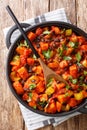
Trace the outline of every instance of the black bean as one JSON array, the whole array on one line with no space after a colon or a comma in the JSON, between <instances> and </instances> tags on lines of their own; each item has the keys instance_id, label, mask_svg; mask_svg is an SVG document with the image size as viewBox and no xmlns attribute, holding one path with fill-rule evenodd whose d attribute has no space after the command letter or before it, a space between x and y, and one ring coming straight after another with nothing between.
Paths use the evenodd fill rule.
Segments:
<instances>
[{"instance_id":1,"label":"black bean","mask_svg":"<svg viewBox=\"0 0 87 130\"><path fill-rule=\"evenodd\" d=\"M29 70L29 65L27 63L24 67L28 70Z\"/></svg>"},{"instance_id":2,"label":"black bean","mask_svg":"<svg viewBox=\"0 0 87 130\"><path fill-rule=\"evenodd\" d=\"M84 67L82 66L78 66L78 72L79 72L83 71Z\"/></svg>"},{"instance_id":3,"label":"black bean","mask_svg":"<svg viewBox=\"0 0 87 130\"><path fill-rule=\"evenodd\" d=\"M85 79L84 82L87 86L87 79Z\"/></svg>"},{"instance_id":4,"label":"black bean","mask_svg":"<svg viewBox=\"0 0 87 130\"><path fill-rule=\"evenodd\" d=\"M40 48L40 44L38 42L36 45L37 48Z\"/></svg>"},{"instance_id":5,"label":"black bean","mask_svg":"<svg viewBox=\"0 0 87 130\"><path fill-rule=\"evenodd\" d=\"M21 84L24 85L25 81L23 80L21 80Z\"/></svg>"},{"instance_id":6,"label":"black bean","mask_svg":"<svg viewBox=\"0 0 87 130\"><path fill-rule=\"evenodd\" d=\"M34 79L31 80L34 84L36 80Z\"/></svg>"},{"instance_id":7,"label":"black bean","mask_svg":"<svg viewBox=\"0 0 87 130\"><path fill-rule=\"evenodd\" d=\"M31 73L32 71L32 66L29 66L28 72Z\"/></svg>"}]
</instances>

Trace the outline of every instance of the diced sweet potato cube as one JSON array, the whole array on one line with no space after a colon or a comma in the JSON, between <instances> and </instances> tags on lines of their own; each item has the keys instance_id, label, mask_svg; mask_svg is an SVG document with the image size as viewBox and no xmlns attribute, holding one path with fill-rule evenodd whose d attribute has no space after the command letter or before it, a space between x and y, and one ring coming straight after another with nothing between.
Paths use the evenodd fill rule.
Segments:
<instances>
[{"instance_id":1,"label":"diced sweet potato cube","mask_svg":"<svg viewBox=\"0 0 87 130\"><path fill-rule=\"evenodd\" d=\"M17 81L21 79L19 75L18 76L17 72L14 71L10 73L10 77L12 81Z\"/></svg>"},{"instance_id":2,"label":"diced sweet potato cube","mask_svg":"<svg viewBox=\"0 0 87 130\"><path fill-rule=\"evenodd\" d=\"M27 36L28 36L28 37L31 41L35 40L36 36L36 34L32 32L29 32Z\"/></svg>"},{"instance_id":3,"label":"diced sweet potato cube","mask_svg":"<svg viewBox=\"0 0 87 130\"><path fill-rule=\"evenodd\" d=\"M24 80L26 80L27 79L29 75L27 69L24 67L20 67L22 68L18 69L18 71L17 71L20 77Z\"/></svg>"},{"instance_id":4,"label":"diced sweet potato cube","mask_svg":"<svg viewBox=\"0 0 87 130\"><path fill-rule=\"evenodd\" d=\"M57 86L58 89L64 88L65 87L65 83L58 83Z\"/></svg>"},{"instance_id":5,"label":"diced sweet potato cube","mask_svg":"<svg viewBox=\"0 0 87 130\"><path fill-rule=\"evenodd\" d=\"M41 43L40 46L42 51L44 51L48 50L48 43Z\"/></svg>"},{"instance_id":6,"label":"diced sweet potato cube","mask_svg":"<svg viewBox=\"0 0 87 130\"><path fill-rule=\"evenodd\" d=\"M79 48L81 48L81 50L87 51L87 45L83 45Z\"/></svg>"},{"instance_id":7,"label":"diced sweet potato cube","mask_svg":"<svg viewBox=\"0 0 87 130\"><path fill-rule=\"evenodd\" d=\"M62 107L62 104L57 101L56 104L57 111L60 112Z\"/></svg>"},{"instance_id":8,"label":"diced sweet potato cube","mask_svg":"<svg viewBox=\"0 0 87 130\"><path fill-rule=\"evenodd\" d=\"M24 93L23 87L22 86L20 82L19 81L15 81L13 84L13 86L17 93L20 94L20 95Z\"/></svg>"},{"instance_id":9,"label":"diced sweet potato cube","mask_svg":"<svg viewBox=\"0 0 87 130\"><path fill-rule=\"evenodd\" d=\"M16 52L21 55L23 55L24 51L26 48L27 47L19 46L16 48Z\"/></svg>"},{"instance_id":10,"label":"diced sweet potato cube","mask_svg":"<svg viewBox=\"0 0 87 130\"><path fill-rule=\"evenodd\" d=\"M70 75L74 77L72 78L77 78L78 74L78 70L76 65L75 64L69 67Z\"/></svg>"},{"instance_id":11,"label":"diced sweet potato cube","mask_svg":"<svg viewBox=\"0 0 87 130\"><path fill-rule=\"evenodd\" d=\"M70 106L71 107L75 107L77 104L77 102L75 98L70 98L68 102L68 103Z\"/></svg>"},{"instance_id":12,"label":"diced sweet potato cube","mask_svg":"<svg viewBox=\"0 0 87 130\"><path fill-rule=\"evenodd\" d=\"M64 60L59 63L60 68L64 68L68 66L68 62L65 60Z\"/></svg>"},{"instance_id":13,"label":"diced sweet potato cube","mask_svg":"<svg viewBox=\"0 0 87 130\"><path fill-rule=\"evenodd\" d=\"M27 100L29 99L28 93L24 93L22 97L22 99L26 101Z\"/></svg>"},{"instance_id":14,"label":"diced sweet potato cube","mask_svg":"<svg viewBox=\"0 0 87 130\"><path fill-rule=\"evenodd\" d=\"M36 29L36 34L39 35L43 32L42 27L41 29L40 27Z\"/></svg>"},{"instance_id":15,"label":"diced sweet potato cube","mask_svg":"<svg viewBox=\"0 0 87 130\"><path fill-rule=\"evenodd\" d=\"M28 65L34 65L34 59L32 58L27 58L27 61Z\"/></svg>"},{"instance_id":16,"label":"diced sweet potato cube","mask_svg":"<svg viewBox=\"0 0 87 130\"><path fill-rule=\"evenodd\" d=\"M48 63L48 67L50 67L52 69L58 68L59 65L58 62L51 62L53 63Z\"/></svg>"},{"instance_id":17,"label":"diced sweet potato cube","mask_svg":"<svg viewBox=\"0 0 87 130\"><path fill-rule=\"evenodd\" d=\"M45 107L45 112L50 113L54 113L58 110L56 110L56 105L54 101L50 103L49 103L47 107Z\"/></svg>"},{"instance_id":18,"label":"diced sweet potato cube","mask_svg":"<svg viewBox=\"0 0 87 130\"><path fill-rule=\"evenodd\" d=\"M38 94L43 92L45 90L45 86L42 81L39 81L39 82L36 87L35 90Z\"/></svg>"},{"instance_id":19,"label":"diced sweet potato cube","mask_svg":"<svg viewBox=\"0 0 87 130\"><path fill-rule=\"evenodd\" d=\"M33 100L32 100L28 103L30 107L36 108L37 105L35 101Z\"/></svg>"}]
</instances>

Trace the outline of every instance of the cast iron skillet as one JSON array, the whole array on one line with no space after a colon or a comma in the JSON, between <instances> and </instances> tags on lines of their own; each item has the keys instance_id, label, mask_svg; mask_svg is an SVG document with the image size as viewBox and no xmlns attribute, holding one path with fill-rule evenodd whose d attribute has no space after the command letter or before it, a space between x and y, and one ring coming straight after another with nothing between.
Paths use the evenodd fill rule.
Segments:
<instances>
[{"instance_id":1,"label":"cast iron skillet","mask_svg":"<svg viewBox=\"0 0 87 130\"><path fill-rule=\"evenodd\" d=\"M11 37L13 33L17 28L16 24L15 26L12 27L7 34L6 39L6 45L9 50L7 58L6 67L6 75L9 86L12 92L19 102L27 108L32 111L39 114L47 116L51 116L56 117L68 115L73 113L77 111L83 113L87 114L87 108L86 110L87 103L87 99L83 100L83 102L79 105L73 109L69 110L71 111L66 112L62 112L53 114L49 114L39 110L36 110L28 106L26 102L22 100L20 96L17 94L12 86L12 81L11 83L10 76L9 78L11 68L9 64L12 59L12 58L14 54L15 48L17 47L17 43L24 38L23 37L22 35L18 36L18 38L16 38L16 39L11 45ZM78 35L81 35L85 37L86 38L87 38L87 34L85 32L73 25L68 23L56 21L48 21L50 22L46 22L40 23L36 25L32 26L28 24L24 24L24 23L21 24L23 28L27 28L25 30L26 34L29 30L30 31L36 30L36 28L41 27L52 26L52 25L67 29L70 28Z\"/></svg>"}]
</instances>

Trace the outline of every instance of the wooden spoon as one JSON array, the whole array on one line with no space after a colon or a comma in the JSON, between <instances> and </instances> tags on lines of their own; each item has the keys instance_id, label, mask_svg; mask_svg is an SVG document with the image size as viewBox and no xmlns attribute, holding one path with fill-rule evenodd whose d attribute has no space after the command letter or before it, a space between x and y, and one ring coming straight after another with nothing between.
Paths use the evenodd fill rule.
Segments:
<instances>
[{"instance_id":1,"label":"wooden spoon","mask_svg":"<svg viewBox=\"0 0 87 130\"><path fill-rule=\"evenodd\" d=\"M33 46L31 42L27 36L25 32L18 21L14 14L9 6L6 7L6 8L8 12L17 26L19 29L21 33L25 39L27 43L28 43L31 48L33 52L36 56L40 63L43 69L44 76L46 85L47 83L47 81L51 78L53 77L54 78L59 81L63 82L67 85L69 84L65 81L67 80L64 80L61 76L57 74L52 70L46 66L46 65L42 60L37 52Z\"/></svg>"}]
</instances>

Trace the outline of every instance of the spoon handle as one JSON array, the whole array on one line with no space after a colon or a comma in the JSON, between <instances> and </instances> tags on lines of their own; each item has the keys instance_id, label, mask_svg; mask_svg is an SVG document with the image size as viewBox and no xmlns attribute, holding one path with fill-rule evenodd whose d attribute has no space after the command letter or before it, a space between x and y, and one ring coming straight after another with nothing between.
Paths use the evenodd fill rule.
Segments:
<instances>
[{"instance_id":1,"label":"spoon handle","mask_svg":"<svg viewBox=\"0 0 87 130\"><path fill-rule=\"evenodd\" d=\"M28 38L25 32L18 21L16 17L9 6L6 7L6 8L9 14L12 18L15 23L23 36L24 37L26 41L29 45L33 52L36 56L37 58L41 57L39 55L33 46L31 42Z\"/></svg>"}]
</instances>

